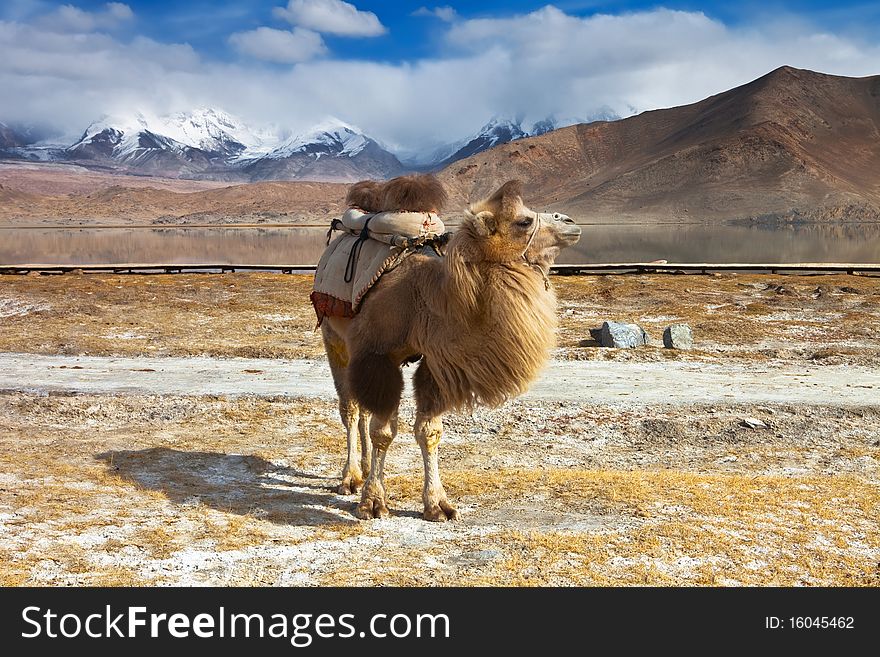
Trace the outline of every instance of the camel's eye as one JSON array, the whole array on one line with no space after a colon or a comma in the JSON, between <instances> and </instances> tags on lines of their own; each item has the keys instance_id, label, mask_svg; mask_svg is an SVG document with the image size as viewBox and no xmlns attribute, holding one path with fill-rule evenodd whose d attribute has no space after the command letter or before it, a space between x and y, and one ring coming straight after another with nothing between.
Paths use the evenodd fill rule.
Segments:
<instances>
[{"instance_id":1,"label":"camel's eye","mask_svg":"<svg viewBox=\"0 0 880 657\"><path fill-rule=\"evenodd\" d=\"M553 216L553 218L557 220L561 218L561 215L558 213L554 213Z\"/></svg>"},{"instance_id":2,"label":"camel's eye","mask_svg":"<svg viewBox=\"0 0 880 657\"><path fill-rule=\"evenodd\" d=\"M533 218L526 218L516 223L518 224L518 225L526 228L530 226L533 222Z\"/></svg>"}]
</instances>

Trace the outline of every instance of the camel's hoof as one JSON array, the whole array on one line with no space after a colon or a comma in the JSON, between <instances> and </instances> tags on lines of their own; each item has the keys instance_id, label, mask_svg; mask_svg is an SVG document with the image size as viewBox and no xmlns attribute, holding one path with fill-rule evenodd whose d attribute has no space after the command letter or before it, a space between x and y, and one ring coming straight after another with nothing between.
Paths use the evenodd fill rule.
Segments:
<instances>
[{"instance_id":1,"label":"camel's hoof","mask_svg":"<svg viewBox=\"0 0 880 657\"><path fill-rule=\"evenodd\" d=\"M338 495L348 495L357 493L360 489L364 481L360 477L351 476L343 479L342 483L336 489Z\"/></svg>"},{"instance_id":2,"label":"camel's hoof","mask_svg":"<svg viewBox=\"0 0 880 657\"><path fill-rule=\"evenodd\" d=\"M433 522L444 522L448 520L458 520L458 511L446 501L441 501L436 505L426 507L423 514L424 519Z\"/></svg>"},{"instance_id":3,"label":"camel's hoof","mask_svg":"<svg viewBox=\"0 0 880 657\"><path fill-rule=\"evenodd\" d=\"M388 508L383 499L368 497L361 502L355 509L355 514L359 519L366 520L380 518L387 518L390 514Z\"/></svg>"}]
</instances>

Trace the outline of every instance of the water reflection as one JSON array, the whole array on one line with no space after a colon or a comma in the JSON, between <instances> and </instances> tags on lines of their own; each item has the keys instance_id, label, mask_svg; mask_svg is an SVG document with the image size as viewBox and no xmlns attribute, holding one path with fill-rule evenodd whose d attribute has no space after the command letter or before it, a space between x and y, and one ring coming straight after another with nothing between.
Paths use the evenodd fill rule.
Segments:
<instances>
[{"instance_id":1,"label":"water reflection","mask_svg":"<svg viewBox=\"0 0 880 657\"><path fill-rule=\"evenodd\" d=\"M722 224L614 225L584 226L581 242L573 249L563 253L558 261L573 264L627 262L645 262L662 259L678 263L808 263L830 262L851 263L880 263L880 224L851 223L828 225L804 224L767 226Z\"/></svg>"},{"instance_id":2,"label":"water reflection","mask_svg":"<svg viewBox=\"0 0 880 657\"><path fill-rule=\"evenodd\" d=\"M325 229L312 227L229 227L163 228L83 228L0 229L0 264L47 264L70 265L105 264L185 264L290 266L316 264L325 245ZM785 263L808 262L880 263L880 224L860 224L757 226L688 224L664 225L584 225L581 242L561 255L558 262L573 264L623 262L641 262L664 259L670 262L741 263Z\"/></svg>"}]
</instances>

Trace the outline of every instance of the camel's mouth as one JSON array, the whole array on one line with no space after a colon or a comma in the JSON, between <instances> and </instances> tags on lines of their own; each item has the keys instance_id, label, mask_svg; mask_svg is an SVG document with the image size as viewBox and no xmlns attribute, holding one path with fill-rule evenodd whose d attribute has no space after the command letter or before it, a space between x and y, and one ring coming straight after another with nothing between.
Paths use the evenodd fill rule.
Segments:
<instances>
[{"instance_id":1,"label":"camel's mouth","mask_svg":"<svg viewBox=\"0 0 880 657\"><path fill-rule=\"evenodd\" d=\"M570 246L578 242L580 239L582 231L580 227L572 223L564 223L559 230L559 235L566 246Z\"/></svg>"}]
</instances>

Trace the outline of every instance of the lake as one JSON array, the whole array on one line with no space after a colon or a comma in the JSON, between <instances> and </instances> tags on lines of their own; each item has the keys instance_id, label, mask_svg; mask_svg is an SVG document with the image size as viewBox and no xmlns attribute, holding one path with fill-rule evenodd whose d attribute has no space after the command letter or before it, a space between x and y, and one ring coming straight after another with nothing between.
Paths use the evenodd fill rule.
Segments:
<instances>
[{"instance_id":1,"label":"lake","mask_svg":"<svg viewBox=\"0 0 880 657\"><path fill-rule=\"evenodd\" d=\"M0 264L90 265L133 263L291 266L316 264L325 245L326 227L241 227L0 228ZM815 263L828 262L873 264L880 263L880 224L839 223L831 225L803 224L772 226L722 224L582 225L583 235L579 244L563 252L557 262L569 264L645 262L661 259L674 263Z\"/></svg>"}]
</instances>

